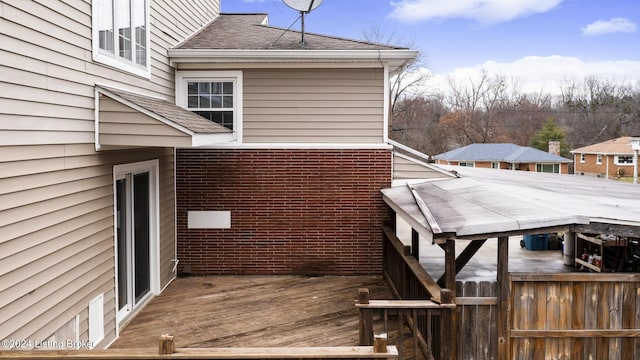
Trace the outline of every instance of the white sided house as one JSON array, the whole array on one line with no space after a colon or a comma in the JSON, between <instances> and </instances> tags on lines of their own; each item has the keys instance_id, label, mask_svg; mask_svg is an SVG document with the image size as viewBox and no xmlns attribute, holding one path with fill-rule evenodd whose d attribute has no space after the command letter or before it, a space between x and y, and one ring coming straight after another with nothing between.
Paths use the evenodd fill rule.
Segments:
<instances>
[{"instance_id":1,"label":"white sided house","mask_svg":"<svg viewBox=\"0 0 640 360\"><path fill-rule=\"evenodd\" d=\"M391 185L393 170L425 178L444 175L404 154L395 157L387 136L389 105L388 79L416 55L410 50L309 34L307 47L299 47L299 33L269 27L265 15L220 15L219 0L164 1L81 0L51 1L5 0L0 5L0 337L10 350L56 344L66 347L105 348L117 338L120 327L149 299L163 290L179 272L208 274L287 273L341 274L374 273L380 271L382 242L379 229L390 214L378 191Z\"/></svg>"}]
</instances>

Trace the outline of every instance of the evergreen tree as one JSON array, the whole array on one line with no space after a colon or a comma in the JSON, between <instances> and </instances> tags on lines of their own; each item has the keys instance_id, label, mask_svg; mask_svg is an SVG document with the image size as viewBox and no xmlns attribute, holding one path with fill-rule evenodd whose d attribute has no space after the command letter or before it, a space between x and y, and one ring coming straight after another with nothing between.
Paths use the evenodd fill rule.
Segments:
<instances>
[{"instance_id":1,"label":"evergreen tree","mask_svg":"<svg viewBox=\"0 0 640 360\"><path fill-rule=\"evenodd\" d=\"M545 121L542 129L534 134L531 139L529 146L547 152L549 149L549 141L560 141L560 155L567 158L571 158L569 146L566 139L566 132L559 126L556 123L551 117Z\"/></svg>"}]
</instances>

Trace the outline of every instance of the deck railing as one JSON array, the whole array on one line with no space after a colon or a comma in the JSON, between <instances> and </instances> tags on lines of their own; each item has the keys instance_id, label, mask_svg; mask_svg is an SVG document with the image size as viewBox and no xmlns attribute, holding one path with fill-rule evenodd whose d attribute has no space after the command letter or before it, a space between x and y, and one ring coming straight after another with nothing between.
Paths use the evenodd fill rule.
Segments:
<instances>
[{"instance_id":1,"label":"deck railing","mask_svg":"<svg viewBox=\"0 0 640 360\"><path fill-rule=\"evenodd\" d=\"M398 331L397 346L402 359L403 328L409 328L412 338L415 358L418 347L426 359L452 359L456 358L455 337L456 330L455 321L455 305L452 298L452 292L448 289L441 288L411 254L410 247L404 246L390 227L384 227L383 257L384 261L383 270L384 277L395 296L402 300L388 301L370 300L367 305L358 305L361 309L361 323L375 311L382 312L385 332L388 316L395 314L398 318ZM367 345L373 335L368 335L369 329L364 329L361 325L361 345ZM360 298L359 304L363 303L364 299Z\"/></svg>"},{"instance_id":2,"label":"deck railing","mask_svg":"<svg viewBox=\"0 0 640 360\"><path fill-rule=\"evenodd\" d=\"M254 359L398 359L398 349L394 346L380 346L376 348L372 346L313 347L275 347L227 348L175 348L172 341L168 341L164 335L160 340L159 349L118 349L96 350L36 350L0 351L0 359L28 359L32 360L69 359L80 359L93 360L97 359L110 360L149 359Z\"/></svg>"}]
</instances>

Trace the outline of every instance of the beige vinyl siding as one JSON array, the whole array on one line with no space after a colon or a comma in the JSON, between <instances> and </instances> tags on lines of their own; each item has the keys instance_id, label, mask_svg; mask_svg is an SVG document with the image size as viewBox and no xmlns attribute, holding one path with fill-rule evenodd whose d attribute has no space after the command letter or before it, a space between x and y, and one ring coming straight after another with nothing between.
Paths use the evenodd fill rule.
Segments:
<instances>
[{"instance_id":1,"label":"beige vinyl siding","mask_svg":"<svg viewBox=\"0 0 640 360\"><path fill-rule=\"evenodd\" d=\"M393 163L393 179L396 180L421 179L433 179L446 177L443 173L430 168L420 161L411 160L404 157L398 156L398 154L394 154Z\"/></svg>"},{"instance_id":2,"label":"beige vinyl siding","mask_svg":"<svg viewBox=\"0 0 640 360\"><path fill-rule=\"evenodd\" d=\"M71 319L85 311L90 300L100 293L105 293L105 318L107 342L115 337L113 186L112 165L154 159L160 159L159 181L160 185L160 215L161 287L165 287L174 275L171 271L175 254L175 201L173 193L173 150L160 148L95 154L91 145L48 145L23 147L3 147L0 165L0 287L0 338L27 339L45 339ZM81 334L87 330L81 326Z\"/></svg>"},{"instance_id":3,"label":"beige vinyl siding","mask_svg":"<svg viewBox=\"0 0 640 360\"><path fill-rule=\"evenodd\" d=\"M166 144L179 144L183 146L190 146L192 141L191 136L167 125L138 111L105 96L101 96L100 101L100 145L129 146L139 145L154 146L163 146Z\"/></svg>"},{"instance_id":4,"label":"beige vinyl siding","mask_svg":"<svg viewBox=\"0 0 640 360\"><path fill-rule=\"evenodd\" d=\"M174 70L169 64L166 48L174 45L212 19L220 10L216 0L150 0L151 78L147 79L92 61L91 0L47 1L3 0L0 4L0 142L0 339L45 339L80 314L80 339L88 340L88 303L99 294L104 294L105 339L98 347L103 347L114 339L116 332L114 260L113 165L159 158L161 288L175 276L172 272L175 249L174 149L163 148L94 152L94 84L99 83L173 100L174 96Z\"/></svg>"},{"instance_id":5,"label":"beige vinyl siding","mask_svg":"<svg viewBox=\"0 0 640 360\"><path fill-rule=\"evenodd\" d=\"M383 143L383 120L384 80L383 69L370 69L276 69L244 70L243 75L244 86L243 91L243 143Z\"/></svg>"},{"instance_id":6,"label":"beige vinyl siding","mask_svg":"<svg viewBox=\"0 0 640 360\"><path fill-rule=\"evenodd\" d=\"M175 207L176 209L175 188L175 151L172 149L164 149L162 156L159 159L159 189L160 197L159 201L160 217L160 230L159 234L160 242L159 246L160 250L160 257L159 261L160 267L160 288L163 289L169 282L175 278L174 266L176 255L176 218Z\"/></svg>"}]
</instances>

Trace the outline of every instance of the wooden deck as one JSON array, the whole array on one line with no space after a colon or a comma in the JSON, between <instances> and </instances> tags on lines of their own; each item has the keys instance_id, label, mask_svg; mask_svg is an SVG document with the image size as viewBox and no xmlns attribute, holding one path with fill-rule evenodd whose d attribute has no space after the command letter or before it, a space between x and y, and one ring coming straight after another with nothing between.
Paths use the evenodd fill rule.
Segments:
<instances>
[{"instance_id":1,"label":"wooden deck","mask_svg":"<svg viewBox=\"0 0 640 360\"><path fill-rule=\"evenodd\" d=\"M178 278L160 295L155 298L122 329L118 339L110 348L157 348L158 337L164 333L174 335L176 347L196 347L200 348L225 347L325 346L352 346L358 344L358 311L355 306L359 288L369 288L372 299L393 299L381 277L309 277L287 276L219 276L208 277Z\"/></svg>"}]
</instances>

